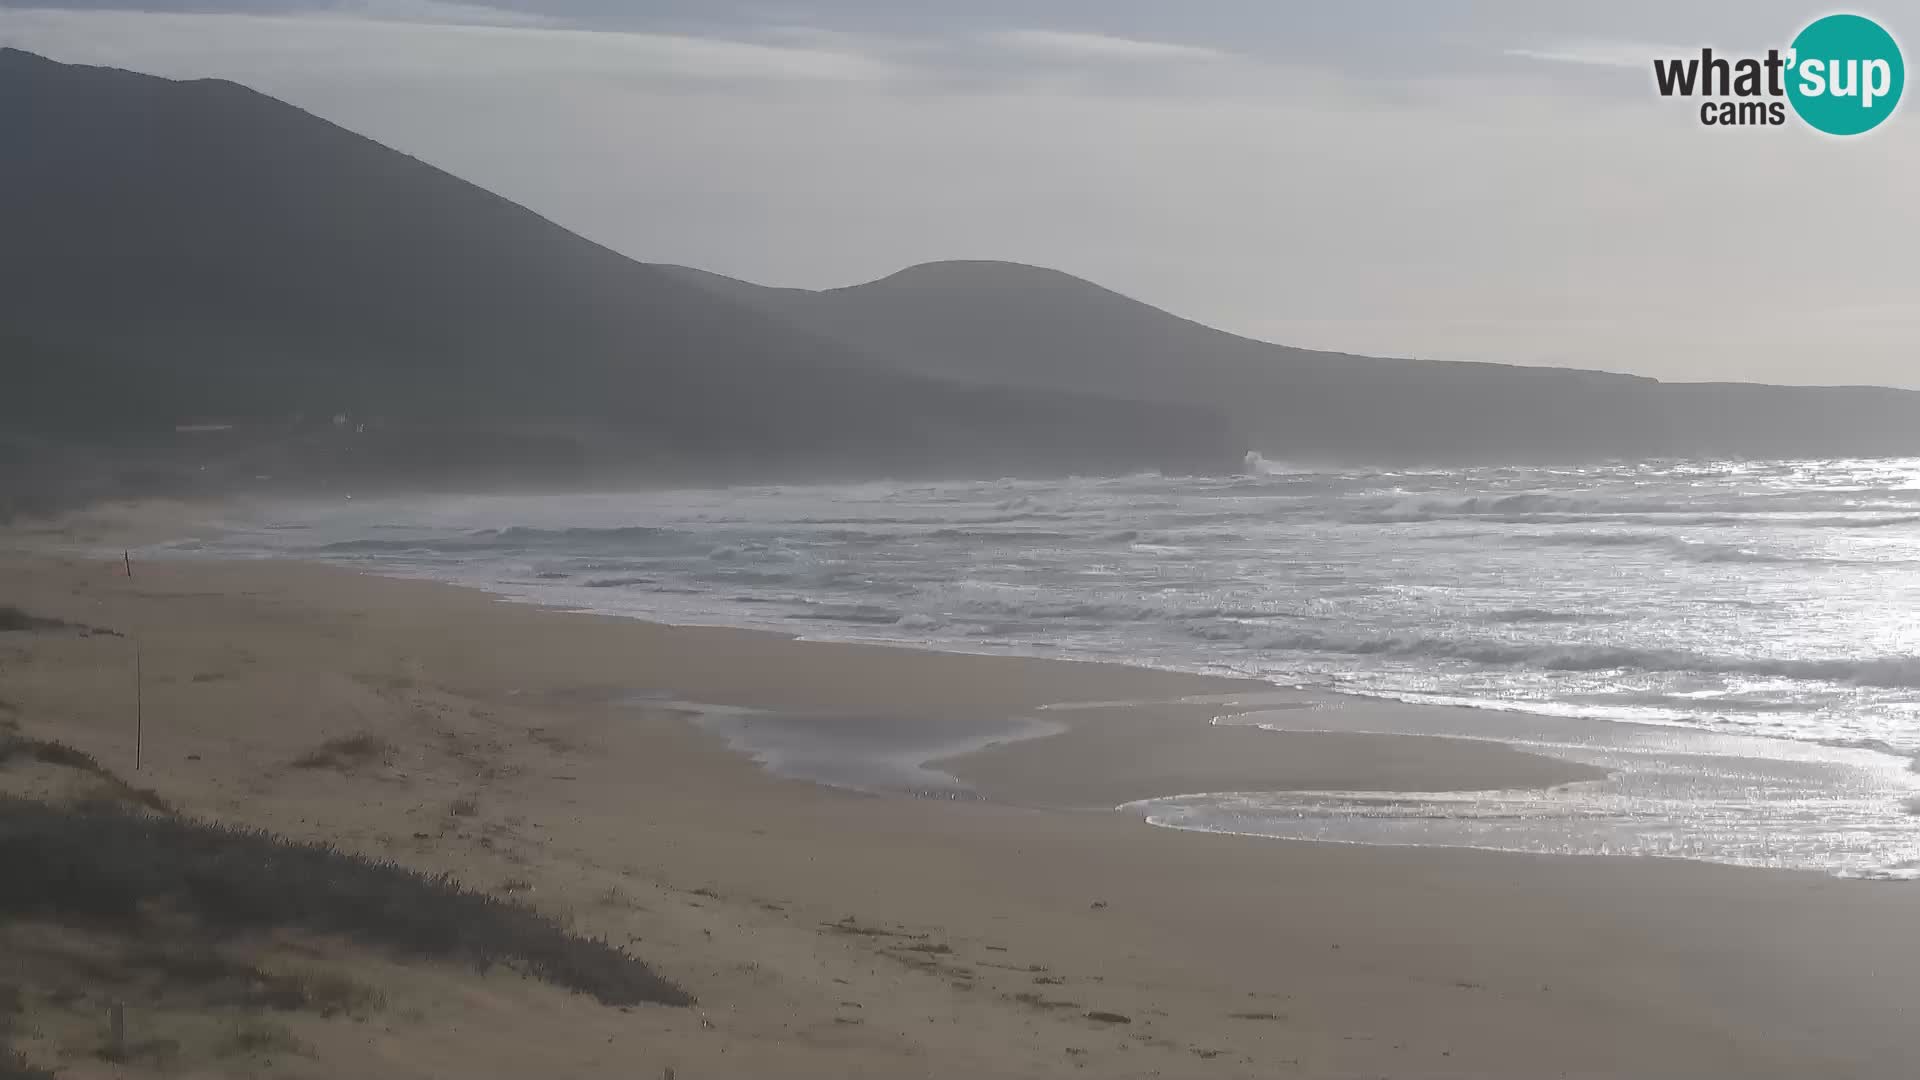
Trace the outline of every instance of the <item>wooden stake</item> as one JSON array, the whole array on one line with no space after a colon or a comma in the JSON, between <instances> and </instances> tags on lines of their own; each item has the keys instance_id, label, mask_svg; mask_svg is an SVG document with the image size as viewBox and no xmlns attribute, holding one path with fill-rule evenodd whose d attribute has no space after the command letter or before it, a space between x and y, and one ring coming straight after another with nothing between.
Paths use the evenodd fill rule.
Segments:
<instances>
[{"instance_id":1,"label":"wooden stake","mask_svg":"<svg viewBox=\"0 0 1920 1080\"><path fill-rule=\"evenodd\" d=\"M117 1062L124 1060L127 1052L124 1004L116 1000L111 1003L108 1010L108 1024L109 1028L107 1054L109 1060Z\"/></svg>"},{"instance_id":2,"label":"wooden stake","mask_svg":"<svg viewBox=\"0 0 1920 1080\"><path fill-rule=\"evenodd\" d=\"M144 722L142 665L140 647L136 640L135 645L136 677L136 725L135 772L140 771L142 766Z\"/></svg>"},{"instance_id":3,"label":"wooden stake","mask_svg":"<svg viewBox=\"0 0 1920 1080\"><path fill-rule=\"evenodd\" d=\"M133 575L130 558L130 551L123 550L123 558L126 570L126 575L130 580Z\"/></svg>"}]
</instances>

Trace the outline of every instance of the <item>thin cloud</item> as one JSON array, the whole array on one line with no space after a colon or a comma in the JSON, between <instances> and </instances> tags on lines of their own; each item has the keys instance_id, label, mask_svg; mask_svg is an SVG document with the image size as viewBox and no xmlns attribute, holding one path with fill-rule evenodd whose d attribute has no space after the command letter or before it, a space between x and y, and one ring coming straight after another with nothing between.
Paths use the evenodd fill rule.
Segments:
<instances>
[{"instance_id":1,"label":"thin cloud","mask_svg":"<svg viewBox=\"0 0 1920 1080\"><path fill-rule=\"evenodd\" d=\"M292 15L177 14L0 8L0 42L74 62L119 64L182 75L209 74L173 66L266 56L336 75L356 70L485 75L522 74L535 71L603 78L672 79L725 84L782 81L833 83L876 83L901 79L910 72L882 56L842 47L812 47L664 33L592 31L542 23L484 21L496 9L416 0L377 0L354 9L337 8Z\"/></svg>"},{"instance_id":2,"label":"thin cloud","mask_svg":"<svg viewBox=\"0 0 1920 1080\"><path fill-rule=\"evenodd\" d=\"M1596 40L1567 42L1540 47L1511 48L1503 50L1504 56L1548 62L1605 67L1642 69L1648 67L1656 57L1685 56L1690 50L1686 48L1638 42Z\"/></svg>"},{"instance_id":3,"label":"thin cloud","mask_svg":"<svg viewBox=\"0 0 1920 1080\"><path fill-rule=\"evenodd\" d=\"M543 15L476 4L458 3L447 0L343 0L333 7L325 9L325 13L374 21L415 23L433 25L461 25L515 27L546 27L559 25L559 21Z\"/></svg>"},{"instance_id":4,"label":"thin cloud","mask_svg":"<svg viewBox=\"0 0 1920 1080\"><path fill-rule=\"evenodd\" d=\"M1144 62L1169 62L1217 61L1228 59L1230 54L1213 48L1166 42L1144 40L1094 33L1032 29L997 31L987 36L989 40L1002 48L1032 54L1079 61Z\"/></svg>"}]
</instances>

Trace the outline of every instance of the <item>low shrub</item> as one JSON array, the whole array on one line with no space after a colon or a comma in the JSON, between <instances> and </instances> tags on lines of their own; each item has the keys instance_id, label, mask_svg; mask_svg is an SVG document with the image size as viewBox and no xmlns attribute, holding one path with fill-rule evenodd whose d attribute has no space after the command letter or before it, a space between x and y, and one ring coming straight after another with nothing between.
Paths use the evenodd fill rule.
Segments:
<instances>
[{"instance_id":1,"label":"low shrub","mask_svg":"<svg viewBox=\"0 0 1920 1080\"><path fill-rule=\"evenodd\" d=\"M379 736L367 732L329 740L290 762L295 768L312 769L330 768L343 771L375 762L387 760L392 751L391 743Z\"/></svg>"},{"instance_id":2,"label":"low shrub","mask_svg":"<svg viewBox=\"0 0 1920 1080\"><path fill-rule=\"evenodd\" d=\"M294 842L269 833L93 807L66 809L32 801L0 796L0 914L137 927L147 909L165 909L191 914L210 933L220 935L287 927L332 934L414 955L510 967L612 1005L692 1003L690 995L607 941L580 936L530 907L468 889L447 875L431 876L318 844Z\"/></svg>"}]
</instances>

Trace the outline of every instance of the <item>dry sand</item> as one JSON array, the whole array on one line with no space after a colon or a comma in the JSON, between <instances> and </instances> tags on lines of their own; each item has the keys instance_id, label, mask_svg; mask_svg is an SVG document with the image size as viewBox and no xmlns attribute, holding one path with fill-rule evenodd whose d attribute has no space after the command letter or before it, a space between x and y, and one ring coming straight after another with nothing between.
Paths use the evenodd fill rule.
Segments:
<instances>
[{"instance_id":1,"label":"dry sand","mask_svg":"<svg viewBox=\"0 0 1920 1080\"><path fill-rule=\"evenodd\" d=\"M207 1064L208 1074L414 1076L846 1077L1543 1077L1908 1077L1920 1074L1910 1020L1920 996L1920 888L1655 860L1598 860L1281 842L1160 830L1107 807L1125 799L1198 790L1311 787L1460 789L1577 780L1583 769L1488 744L1394 737L1281 734L1206 726L1212 708L1164 704L1062 711L1070 732L944 763L993 799L974 802L856 794L772 776L670 707L633 705L634 693L912 724L920 716L1024 714L1058 701L1157 701L1258 689L1219 680L1103 666L813 643L738 631L669 627L510 605L461 589L288 563L137 563L131 581L106 561L26 552L0 558L0 602L125 634L0 633L0 701L25 733L64 740L130 773L134 643L144 666L146 764L135 778L189 813L341 845L518 894L640 954L700 998L697 1007L613 1009L530 980L335 951L386 995L368 1019L289 1018L302 1049ZM395 747L387 759L339 769L291 766L325 739L373 731ZM133 1074L85 1057L74 1032L48 1031L29 1050L62 1058L73 1077Z\"/></svg>"}]
</instances>

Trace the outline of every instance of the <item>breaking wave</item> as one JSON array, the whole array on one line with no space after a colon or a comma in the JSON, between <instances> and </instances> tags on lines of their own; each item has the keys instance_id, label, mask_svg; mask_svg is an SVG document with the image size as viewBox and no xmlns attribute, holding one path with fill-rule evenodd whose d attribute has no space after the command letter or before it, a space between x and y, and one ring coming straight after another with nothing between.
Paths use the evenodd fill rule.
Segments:
<instances>
[{"instance_id":1,"label":"breaking wave","mask_svg":"<svg viewBox=\"0 0 1920 1080\"><path fill-rule=\"evenodd\" d=\"M1469 661L1477 664L1533 667L1548 671L1590 672L1599 671L1688 672L1780 678L1902 688L1920 688L1920 656L1821 659L1749 658L1704 655L1670 649L1520 643L1407 635L1363 637L1287 631L1254 639L1256 647L1271 651L1400 657L1428 657Z\"/></svg>"},{"instance_id":2,"label":"breaking wave","mask_svg":"<svg viewBox=\"0 0 1920 1080\"><path fill-rule=\"evenodd\" d=\"M1254 453L1236 476L960 481L443 499L363 499L298 506L247 534L180 544L183 554L283 554L495 588L516 598L674 622L723 623L829 638L888 639L1333 683L1353 693L1500 704L1530 711L1664 720L1723 731L1920 745L1920 659L1909 614L1920 601L1920 462L1722 462L1462 469L1312 469Z\"/></svg>"},{"instance_id":3,"label":"breaking wave","mask_svg":"<svg viewBox=\"0 0 1920 1080\"><path fill-rule=\"evenodd\" d=\"M1868 505L1824 499L1814 501L1802 496L1750 496L1718 501L1684 501L1576 496L1541 493L1519 493L1499 496L1484 495L1453 499L1404 499L1358 507L1349 513L1348 520L1361 523L1415 523L1458 518L1482 518L1510 524L1563 524L1640 521L1651 524L1705 526L1763 525L1802 528L1886 528L1920 523L1920 513L1883 513L1888 510L1908 509L1917 504L1910 500L1880 502Z\"/></svg>"},{"instance_id":4,"label":"breaking wave","mask_svg":"<svg viewBox=\"0 0 1920 1080\"><path fill-rule=\"evenodd\" d=\"M1602 614L1547 610L1538 608L1523 607L1496 610L1478 616L1478 621L1493 623L1574 623L1606 620L1612 617Z\"/></svg>"},{"instance_id":5,"label":"breaking wave","mask_svg":"<svg viewBox=\"0 0 1920 1080\"><path fill-rule=\"evenodd\" d=\"M546 529L515 526L503 529L483 529L456 536L428 536L413 538L363 538L332 542L319 546L318 551L334 554L371 554L412 552L482 553L550 548L613 547L638 549L668 543L685 543L693 539L688 533L666 528L642 527Z\"/></svg>"},{"instance_id":6,"label":"breaking wave","mask_svg":"<svg viewBox=\"0 0 1920 1080\"><path fill-rule=\"evenodd\" d=\"M1752 547L1694 540L1666 533L1650 532L1590 532L1521 534L1512 537L1515 542L1544 546L1602 548L1628 547L1657 549L1674 558L1700 563L1813 564L1859 561L1825 556L1761 551Z\"/></svg>"}]
</instances>

